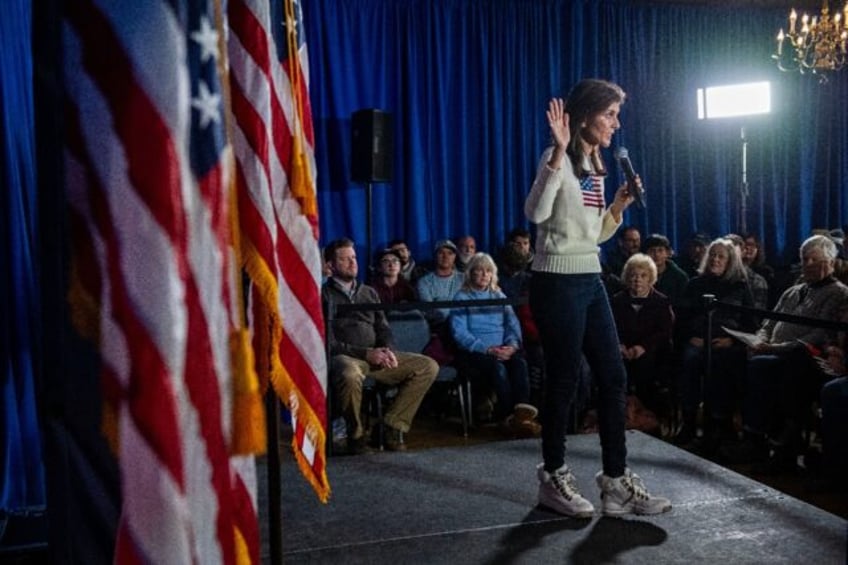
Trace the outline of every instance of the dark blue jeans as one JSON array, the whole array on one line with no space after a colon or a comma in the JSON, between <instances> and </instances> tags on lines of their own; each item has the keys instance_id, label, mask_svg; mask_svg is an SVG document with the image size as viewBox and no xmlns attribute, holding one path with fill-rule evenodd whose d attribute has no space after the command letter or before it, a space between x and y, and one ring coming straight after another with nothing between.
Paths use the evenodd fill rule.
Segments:
<instances>
[{"instance_id":1,"label":"dark blue jeans","mask_svg":"<svg viewBox=\"0 0 848 565\"><path fill-rule=\"evenodd\" d=\"M547 368L542 434L542 447L545 471L551 472L561 467L565 459L565 436L580 377L582 355L585 355L598 389L598 418L604 474L613 477L622 476L626 463L625 422L626 392L626 373L619 350L617 333L605 289L598 274L565 275L534 272L530 282L530 303L534 319L540 332Z\"/></svg>"},{"instance_id":2,"label":"dark blue jeans","mask_svg":"<svg viewBox=\"0 0 848 565\"><path fill-rule=\"evenodd\" d=\"M823 453L825 460L826 471L834 477L844 477L848 470L848 377L840 377L826 383L821 391Z\"/></svg>"},{"instance_id":3,"label":"dark blue jeans","mask_svg":"<svg viewBox=\"0 0 848 565\"><path fill-rule=\"evenodd\" d=\"M767 434L775 439L779 438L787 424L798 426L802 424L809 410L810 403L818 397L822 381L821 373L804 349L800 348L784 353L755 355L748 360L745 392L743 406L743 423L746 430L759 434ZM798 437L789 438L798 442Z\"/></svg>"},{"instance_id":4,"label":"dark blue jeans","mask_svg":"<svg viewBox=\"0 0 848 565\"><path fill-rule=\"evenodd\" d=\"M497 402L495 408L496 419L501 420L513 412L514 406L519 403L528 403L530 394L529 375L527 362L521 353L517 351L508 361L500 361L491 355L475 352L461 351L456 354L455 364L461 372L478 376L478 381L496 392Z\"/></svg>"},{"instance_id":5,"label":"dark blue jeans","mask_svg":"<svg viewBox=\"0 0 848 565\"><path fill-rule=\"evenodd\" d=\"M706 416L718 420L731 418L735 409L737 400L741 393L746 355L744 347L734 345L727 348L713 348L711 352L711 375L705 375L705 348L686 343L683 348L678 386L680 391L684 421L691 422L695 420L698 407L702 400L705 402Z\"/></svg>"}]
</instances>

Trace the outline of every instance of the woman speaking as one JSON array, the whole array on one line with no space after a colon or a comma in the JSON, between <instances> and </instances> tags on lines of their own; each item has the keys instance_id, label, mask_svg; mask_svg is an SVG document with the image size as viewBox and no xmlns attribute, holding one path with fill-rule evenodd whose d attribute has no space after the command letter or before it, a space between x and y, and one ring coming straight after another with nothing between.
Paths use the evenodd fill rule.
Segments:
<instances>
[{"instance_id":1,"label":"woman speaking","mask_svg":"<svg viewBox=\"0 0 848 565\"><path fill-rule=\"evenodd\" d=\"M623 211L634 201L626 183L619 187L609 208L605 204L603 187L606 171L599 150L610 146L614 131L620 127L618 116L626 95L618 85L597 79L584 79L573 88L565 102L557 98L550 100L546 114L553 142L542 155L534 183L525 203L525 214L537 227L536 246L530 290L530 305L539 330L546 359L547 372L542 437L543 463L538 466L540 504L564 515L589 519L595 508L580 492L575 478L565 461L566 428L580 373L581 360L584 354L597 383L599 428L603 466L595 480L601 492L602 512L607 515L658 514L671 509L669 500L649 494L640 478L626 467L625 421L626 373L619 350L617 333L602 280L598 244L610 238L621 224Z\"/></svg>"}]
</instances>

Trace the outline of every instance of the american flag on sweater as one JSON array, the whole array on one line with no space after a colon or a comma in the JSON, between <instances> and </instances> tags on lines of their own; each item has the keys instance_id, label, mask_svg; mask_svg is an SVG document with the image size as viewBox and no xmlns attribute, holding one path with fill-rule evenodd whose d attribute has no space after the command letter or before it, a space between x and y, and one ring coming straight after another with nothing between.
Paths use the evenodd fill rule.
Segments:
<instances>
[{"instance_id":1,"label":"american flag on sweater","mask_svg":"<svg viewBox=\"0 0 848 565\"><path fill-rule=\"evenodd\" d=\"M327 371L324 344L324 326L320 296L321 260L318 239L318 215L315 183L314 136L308 90L308 58L299 3L289 0L229 0L227 8L230 26L229 50L240 222L243 228L241 244L251 284L253 333L260 377L268 380L292 414L294 452L301 470L322 501L326 501L330 491L325 465Z\"/></svg>"},{"instance_id":2,"label":"american flag on sweater","mask_svg":"<svg viewBox=\"0 0 848 565\"><path fill-rule=\"evenodd\" d=\"M590 175L580 178L580 187L583 199L584 206L594 208L603 209L605 205L603 188L604 178L600 176Z\"/></svg>"},{"instance_id":3,"label":"american flag on sweater","mask_svg":"<svg viewBox=\"0 0 848 565\"><path fill-rule=\"evenodd\" d=\"M66 180L76 257L84 257L91 271L79 272L69 294L76 324L99 345L106 416L103 424L118 456L121 480L121 509L113 561L123 563L259 563L259 538L251 457L230 457L235 435L232 412L249 349L238 306L238 267L233 255L233 234L229 203L230 152L225 139L218 48L222 24L209 0L128 1L79 0L66 4L63 24L66 145Z\"/></svg>"}]
</instances>

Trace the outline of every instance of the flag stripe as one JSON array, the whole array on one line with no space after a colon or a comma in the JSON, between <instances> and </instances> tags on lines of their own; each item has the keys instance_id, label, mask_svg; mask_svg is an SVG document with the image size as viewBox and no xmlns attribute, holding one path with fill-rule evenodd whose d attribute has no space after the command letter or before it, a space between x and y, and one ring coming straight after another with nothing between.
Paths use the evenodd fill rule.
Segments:
<instances>
[{"instance_id":1,"label":"flag stripe","mask_svg":"<svg viewBox=\"0 0 848 565\"><path fill-rule=\"evenodd\" d=\"M104 386L118 413L123 505L115 559L144 562L234 563L239 558L259 559L254 497L249 495L249 479L233 467L230 455L233 383L231 348L238 320L228 189L232 172L224 139L218 63L218 27L210 0L177 0L148 3L117 3L83 0L68 6L64 32L67 58L65 82L72 107L66 153L73 181L84 184L73 192L103 251L99 255L103 273L100 345L104 363Z\"/></svg>"},{"instance_id":2,"label":"flag stripe","mask_svg":"<svg viewBox=\"0 0 848 565\"><path fill-rule=\"evenodd\" d=\"M323 449L326 425L326 360L324 350L324 330L319 288L321 264L317 238L317 216L315 212L313 138L306 73L299 70L306 67L305 60L293 66L297 75L293 84L289 80L290 62L305 54L305 44L295 53L279 52L275 37L295 27L283 18L283 4L289 2L285 12L293 14L290 0L269 3L258 0L233 0L228 3L231 34L228 42L235 121L234 148L238 162L239 212L244 232L243 243L246 266L254 285L254 324L268 336L254 335L255 344L268 344L268 377L281 398L291 410L294 430L293 444L301 469L323 501L330 492L325 473ZM302 146L304 155L294 155L297 146ZM296 181L298 193L295 197L292 188ZM295 136L303 136L303 141L296 142Z\"/></svg>"},{"instance_id":3,"label":"flag stripe","mask_svg":"<svg viewBox=\"0 0 848 565\"><path fill-rule=\"evenodd\" d=\"M145 437L155 446L155 450L173 475L178 484L183 485L182 465L179 444L168 430L176 427L176 409L168 400L174 398L168 377L168 369L140 322L133 313L125 288L123 273L119 268L120 256L118 237L113 228L114 224L109 212L110 207L103 189L92 177L88 196L92 204L93 219L104 241L108 258L107 265L107 275L110 281L111 299L111 308L125 335L132 369L138 379L140 371L145 378L136 384L132 392L132 406L135 413L145 404L140 399L149 398L158 399L159 417L137 422ZM81 141L83 136L79 132L79 122L75 114L70 114L66 120L66 128L71 134L71 139ZM93 163L85 156L90 168L94 169ZM84 151L79 147L76 154L85 155Z\"/></svg>"},{"instance_id":4,"label":"flag stripe","mask_svg":"<svg viewBox=\"0 0 848 565\"><path fill-rule=\"evenodd\" d=\"M126 332L130 375L123 379L130 387L122 387L125 395L130 395L128 411L122 410L122 419L132 418L132 422L123 422L121 447L127 458L138 459L132 465L121 467L125 493L123 518L127 520L126 526L119 529L118 547L134 555L140 552L147 556L142 560L149 562L157 552L161 551L160 562L167 562L176 556L165 551L170 547L179 546L187 551L189 537L182 525L182 514L179 503L168 506L174 511L133 509L132 505L153 502L155 497L126 495L126 484L145 485L144 493L165 492L175 501L182 500L183 482L181 454L176 436L169 431L177 428L176 410L172 402L174 394L167 379L167 371L132 314L132 310L125 311L126 294L123 290L123 275L118 267L116 237L103 189L93 175L89 179L89 197L94 221L107 249L106 270L110 284L113 312L121 332ZM142 517L157 514L155 525L164 529L158 534L171 536L170 543L157 550L156 533L150 532ZM155 419L139 417L152 396L158 408ZM137 465L142 460L152 458L169 469L169 473L161 473L158 465ZM66 126L71 132L78 123L74 113L68 115ZM91 165L89 154L80 152L84 159ZM169 438L173 440L164 447L160 442ZM144 471L141 477L131 475L138 471ZM120 538L125 533L133 542ZM147 532L151 534L146 544L145 539ZM134 546L131 551L125 545Z\"/></svg>"}]
</instances>

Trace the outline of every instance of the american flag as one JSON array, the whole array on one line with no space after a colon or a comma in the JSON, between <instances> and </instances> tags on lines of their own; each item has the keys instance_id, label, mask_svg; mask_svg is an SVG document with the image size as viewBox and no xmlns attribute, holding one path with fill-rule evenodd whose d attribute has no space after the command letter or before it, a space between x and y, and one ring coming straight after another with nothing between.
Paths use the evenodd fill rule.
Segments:
<instances>
[{"instance_id":1,"label":"american flag","mask_svg":"<svg viewBox=\"0 0 848 565\"><path fill-rule=\"evenodd\" d=\"M604 181L603 177L591 175L580 178L580 187L582 194L584 206L594 208L603 209L605 205L604 199L603 186Z\"/></svg>"},{"instance_id":2,"label":"american flag","mask_svg":"<svg viewBox=\"0 0 848 565\"><path fill-rule=\"evenodd\" d=\"M229 190L232 169L226 137L219 71L219 32L223 23L208 0L131 1L79 0L66 4L63 24L66 106L66 183L72 221L78 278L70 293L75 320L100 347L103 395L109 407L105 421L120 463L122 504L114 560L123 563L236 563L260 561L252 457L231 457L231 446L236 440L232 420L235 391L255 388L243 383L245 357L250 357L240 320L237 263L234 256Z\"/></svg>"},{"instance_id":3,"label":"american flag","mask_svg":"<svg viewBox=\"0 0 848 565\"><path fill-rule=\"evenodd\" d=\"M330 491L325 469L326 407L327 370L324 343L324 326L320 297L321 261L318 240L318 216L315 186L314 137L308 91L308 55L303 32L300 6L291 0L230 0L227 8L230 27L229 52L240 222L243 228L241 244L246 268L252 283L252 320L260 377L267 377L292 414L294 451L301 471L323 502L327 500Z\"/></svg>"}]
</instances>

